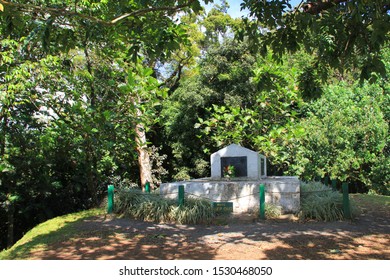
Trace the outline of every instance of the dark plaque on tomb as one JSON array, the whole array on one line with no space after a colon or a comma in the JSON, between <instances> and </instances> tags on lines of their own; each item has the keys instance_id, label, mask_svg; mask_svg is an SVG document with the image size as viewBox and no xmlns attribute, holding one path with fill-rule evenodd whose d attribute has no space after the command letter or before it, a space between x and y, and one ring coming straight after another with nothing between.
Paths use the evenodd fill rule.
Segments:
<instances>
[{"instance_id":1,"label":"dark plaque on tomb","mask_svg":"<svg viewBox=\"0 0 390 280\"><path fill-rule=\"evenodd\" d=\"M213 202L212 205L216 214L228 214L233 213L233 202Z\"/></svg>"},{"instance_id":2,"label":"dark plaque on tomb","mask_svg":"<svg viewBox=\"0 0 390 280\"><path fill-rule=\"evenodd\" d=\"M247 177L247 159L246 155L241 157L221 157L221 177Z\"/></svg>"}]
</instances>

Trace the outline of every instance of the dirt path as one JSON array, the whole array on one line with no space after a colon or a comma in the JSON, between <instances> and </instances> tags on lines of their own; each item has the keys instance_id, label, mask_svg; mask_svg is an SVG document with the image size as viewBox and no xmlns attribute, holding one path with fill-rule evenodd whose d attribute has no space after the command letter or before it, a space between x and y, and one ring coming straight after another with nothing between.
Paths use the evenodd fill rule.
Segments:
<instances>
[{"instance_id":1,"label":"dirt path","mask_svg":"<svg viewBox=\"0 0 390 280\"><path fill-rule=\"evenodd\" d=\"M47 248L33 252L31 259L157 259L161 260L178 259L333 259L390 259L390 227L389 223L390 211L389 207L373 211L368 205L362 205L362 214L358 219L352 222L348 221L327 223L319 222L311 222L303 223L287 221L238 222L223 226L191 226L168 224L159 224L123 219L103 217L96 217L77 224L79 234L75 237L66 241L52 244Z\"/></svg>"}]
</instances>

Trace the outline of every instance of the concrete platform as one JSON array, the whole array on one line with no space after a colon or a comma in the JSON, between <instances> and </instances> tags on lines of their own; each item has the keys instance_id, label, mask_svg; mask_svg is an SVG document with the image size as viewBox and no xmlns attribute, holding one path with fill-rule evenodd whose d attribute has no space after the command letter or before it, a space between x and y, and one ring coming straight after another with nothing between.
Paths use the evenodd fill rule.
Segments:
<instances>
[{"instance_id":1,"label":"concrete platform","mask_svg":"<svg viewBox=\"0 0 390 280\"><path fill-rule=\"evenodd\" d=\"M160 194L166 198L176 199L178 195L178 185L184 185L185 194L190 197L199 197L208 199L214 202L233 202L233 213L249 213L258 211L259 207L259 188L260 184L265 184L265 199L266 203L272 203L281 207L283 213L297 213L300 208L300 180L296 177L277 176L273 177L267 177L262 179L240 178L229 179L225 178L220 178L216 179L210 178L203 178L186 181L167 183L160 184Z\"/></svg>"}]
</instances>

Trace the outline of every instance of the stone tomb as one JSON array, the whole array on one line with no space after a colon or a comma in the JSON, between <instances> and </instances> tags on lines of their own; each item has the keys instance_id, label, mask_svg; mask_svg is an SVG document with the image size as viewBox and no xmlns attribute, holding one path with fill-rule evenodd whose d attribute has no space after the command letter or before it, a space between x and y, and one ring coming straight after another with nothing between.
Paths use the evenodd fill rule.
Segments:
<instances>
[{"instance_id":1,"label":"stone tomb","mask_svg":"<svg viewBox=\"0 0 390 280\"><path fill-rule=\"evenodd\" d=\"M263 178L267 176L266 165L266 157L256 152L240 146L235 144L232 144L216 152L211 155L211 178L214 179L222 178L226 177L224 170L229 166L233 166L235 171L234 177L240 178L244 177L252 179L256 179Z\"/></svg>"},{"instance_id":2,"label":"stone tomb","mask_svg":"<svg viewBox=\"0 0 390 280\"><path fill-rule=\"evenodd\" d=\"M266 203L272 203L282 208L282 212L287 213L295 213L299 211L300 207L300 180L296 177L277 176L267 177L266 158L258 153L235 144L232 144L216 152L211 155L211 178L206 178L194 179L180 182L164 183L160 185L160 194L165 197L173 199L177 199L179 185L184 185L184 189L187 196L197 198L202 197L208 199L215 204L224 205L228 203L230 208L233 204L233 213L244 213L257 212L259 208L259 184L265 184L265 199ZM228 166L234 166L235 173L233 177L225 177L223 170Z\"/></svg>"}]
</instances>

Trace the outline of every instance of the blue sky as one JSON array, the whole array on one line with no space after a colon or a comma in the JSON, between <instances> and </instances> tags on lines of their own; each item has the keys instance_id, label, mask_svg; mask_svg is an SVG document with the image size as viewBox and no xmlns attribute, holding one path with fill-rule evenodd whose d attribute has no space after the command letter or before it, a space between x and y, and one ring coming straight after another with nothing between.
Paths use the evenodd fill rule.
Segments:
<instances>
[{"instance_id":1,"label":"blue sky","mask_svg":"<svg viewBox=\"0 0 390 280\"><path fill-rule=\"evenodd\" d=\"M242 1L240 0L228 0L230 7L228 11L228 12L233 18L237 17L241 17L242 15L247 13L247 12L239 10L241 9L240 5ZM292 0L290 3L293 5L291 6L296 6L302 1L300 0ZM214 4L220 4L220 1L218 0L214 0ZM211 8L213 5L212 3L211 5L207 5ZM208 10L207 7L206 10Z\"/></svg>"}]
</instances>

